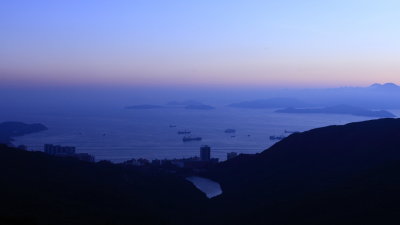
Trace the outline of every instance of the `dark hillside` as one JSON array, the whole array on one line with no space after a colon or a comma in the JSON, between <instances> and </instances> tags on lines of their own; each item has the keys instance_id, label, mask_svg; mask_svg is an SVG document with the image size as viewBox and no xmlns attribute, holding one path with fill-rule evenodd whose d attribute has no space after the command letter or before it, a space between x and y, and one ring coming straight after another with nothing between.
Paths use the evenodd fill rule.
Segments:
<instances>
[{"instance_id":1,"label":"dark hillside","mask_svg":"<svg viewBox=\"0 0 400 225\"><path fill-rule=\"evenodd\" d=\"M354 221L360 211L383 212L388 217L400 207L391 203L393 199L400 200L396 191L400 191L398 180L386 166L394 162L400 162L400 119L382 119L349 124L342 126L330 126L292 135L276 144L269 149L259 154L242 156L222 164L213 172L208 175L220 182L225 193L216 200L216 207L225 209L225 213L239 216L226 217L230 223L239 224L245 221L252 221L256 224L263 224L269 222L273 224L289 224L305 222L318 221L324 224L334 219L338 222L332 224L344 224L348 221ZM348 215L342 215L345 219L339 220L342 209L349 207ZM364 222L370 220L373 214L368 214L363 217ZM314 214L315 210L324 211L326 216ZM380 176L387 177L387 180L372 180ZM400 166L394 166L395 172L400 172ZM389 203L381 205L377 202L384 202ZM389 186L392 182L396 186ZM322 202L318 199L327 199ZM312 201L316 205L310 205ZM295 217L296 213L301 217Z\"/></svg>"},{"instance_id":2,"label":"dark hillside","mask_svg":"<svg viewBox=\"0 0 400 225\"><path fill-rule=\"evenodd\" d=\"M67 158L55 158L39 152L29 152L0 146L0 178L1 182L0 189L2 195L0 203L0 224L11 220L10 224L24 224L29 223L48 224L184 224L189 219L196 219L191 216L196 215L192 210L198 210L207 200L205 196L182 178L153 171L139 171L133 168L127 168L109 163L89 163Z\"/></svg>"}]
</instances>

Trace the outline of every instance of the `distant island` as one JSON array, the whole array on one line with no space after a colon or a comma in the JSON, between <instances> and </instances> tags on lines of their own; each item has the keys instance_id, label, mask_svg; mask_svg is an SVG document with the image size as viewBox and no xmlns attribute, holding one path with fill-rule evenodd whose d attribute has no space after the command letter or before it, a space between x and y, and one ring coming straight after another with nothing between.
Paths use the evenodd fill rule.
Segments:
<instances>
[{"instance_id":1,"label":"distant island","mask_svg":"<svg viewBox=\"0 0 400 225\"><path fill-rule=\"evenodd\" d=\"M42 131L47 130L48 128L42 124L37 123L31 124L26 124L26 123L10 121L11 122L6 122L0 123L0 143L6 144L10 145L13 140L12 138Z\"/></svg>"},{"instance_id":2,"label":"distant island","mask_svg":"<svg viewBox=\"0 0 400 225\"><path fill-rule=\"evenodd\" d=\"M130 110L140 110L153 109L170 108L174 108L171 106L179 106L186 109L195 110L210 110L215 109L215 108L209 105L201 104L203 103L191 102L194 104L183 105L183 102L177 103L179 102L173 102L173 104L168 104L169 106L154 105L150 104L134 105L125 107L125 109Z\"/></svg>"},{"instance_id":3,"label":"distant island","mask_svg":"<svg viewBox=\"0 0 400 225\"><path fill-rule=\"evenodd\" d=\"M321 108L295 108L291 107L275 111L275 112L282 113L302 113L302 114L306 113L331 114L344 114L358 116L372 117L381 118L393 118L397 116L388 111L382 110L370 110L359 107L357 107L346 105L338 105L336 106L327 107Z\"/></svg>"},{"instance_id":4,"label":"distant island","mask_svg":"<svg viewBox=\"0 0 400 225\"><path fill-rule=\"evenodd\" d=\"M172 106L181 106L198 105L203 105L203 103L199 101L193 100L186 100L184 101L171 101L167 103L167 105Z\"/></svg>"},{"instance_id":5,"label":"distant island","mask_svg":"<svg viewBox=\"0 0 400 225\"><path fill-rule=\"evenodd\" d=\"M142 105L134 105L125 107L125 109L155 109L164 108L163 106L157 105L144 104Z\"/></svg>"},{"instance_id":6,"label":"distant island","mask_svg":"<svg viewBox=\"0 0 400 225\"><path fill-rule=\"evenodd\" d=\"M396 91L400 90L400 86L397 85L393 83L388 83L382 84L376 83L369 86L370 89L386 91Z\"/></svg>"},{"instance_id":7,"label":"distant island","mask_svg":"<svg viewBox=\"0 0 400 225\"><path fill-rule=\"evenodd\" d=\"M311 105L307 103L302 101L295 98L270 98L268 99L263 99L251 101L247 101L236 103L231 104L228 106L232 107L241 108L260 109L271 108L294 107L308 107Z\"/></svg>"},{"instance_id":8,"label":"distant island","mask_svg":"<svg viewBox=\"0 0 400 225\"><path fill-rule=\"evenodd\" d=\"M202 104L198 104L200 105L189 105L185 107L185 109L196 110L210 110L215 109L215 107L208 105Z\"/></svg>"}]
</instances>

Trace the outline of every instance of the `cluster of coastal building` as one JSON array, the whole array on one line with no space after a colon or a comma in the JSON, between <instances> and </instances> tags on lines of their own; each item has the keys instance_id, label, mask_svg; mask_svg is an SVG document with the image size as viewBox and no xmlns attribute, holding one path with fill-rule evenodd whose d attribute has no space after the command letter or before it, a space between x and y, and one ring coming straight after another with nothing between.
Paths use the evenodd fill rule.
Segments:
<instances>
[{"instance_id":1,"label":"cluster of coastal building","mask_svg":"<svg viewBox=\"0 0 400 225\"><path fill-rule=\"evenodd\" d=\"M45 144L44 147L44 152L47 154L55 156L66 157L73 157L83 161L92 162L96 161L94 156L87 153L76 153L76 149L75 147L67 146L54 145L50 144Z\"/></svg>"},{"instance_id":2,"label":"cluster of coastal building","mask_svg":"<svg viewBox=\"0 0 400 225\"><path fill-rule=\"evenodd\" d=\"M200 146L199 156L189 157L191 158L173 159L156 159L150 160L142 158L137 159L133 158L122 163L125 165L144 167L148 166L157 167L166 167L173 166L179 168L188 169L199 170L208 168L218 163L220 159L211 157L211 147L207 145ZM72 157L84 161L91 162L95 162L95 157L87 153L76 153L76 147L68 146L64 146L49 144L44 144L44 153L55 156L60 157ZM229 160L237 156L239 154L235 152L229 152L226 159ZM26 146L22 145L17 147L27 151Z\"/></svg>"},{"instance_id":3,"label":"cluster of coastal building","mask_svg":"<svg viewBox=\"0 0 400 225\"><path fill-rule=\"evenodd\" d=\"M131 159L124 162L123 164L127 165L138 166L146 166L163 167L174 166L179 168L194 169L203 169L211 167L219 162L219 158L211 158L211 147L207 145L200 146L200 152L199 156L192 157L188 158L176 159L164 159L162 160L158 159L150 160L142 158L136 159ZM228 152L227 155L227 161L239 155L235 152Z\"/></svg>"},{"instance_id":4,"label":"cluster of coastal building","mask_svg":"<svg viewBox=\"0 0 400 225\"><path fill-rule=\"evenodd\" d=\"M82 161L91 162L95 162L95 158L94 156L87 153L76 153L76 147L68 146L64 146L49 144L45 144L44 147L44 153L48 154L49 155L60 157L72 157ZM28 149L26 145L20 145L16 147L16 148L27 151ZM12 147L14 146L10 145L8 146Z\"/></svg>"}]
</instances>

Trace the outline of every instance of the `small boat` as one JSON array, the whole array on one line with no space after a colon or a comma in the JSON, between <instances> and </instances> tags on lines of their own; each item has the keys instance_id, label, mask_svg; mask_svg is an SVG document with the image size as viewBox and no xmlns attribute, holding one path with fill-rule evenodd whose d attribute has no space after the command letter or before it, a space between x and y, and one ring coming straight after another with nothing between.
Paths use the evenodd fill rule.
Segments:
<instances>
[{"instance_id":1,"label":"small boat","mask_svg":"<svg viewBox=\"0 0 400 225\"><path fill-rule=\"evenodd\" d=\"M286 130L283 132L291 134L296 133L301 133L298 131L292 131Z\"/></svg>"},{"instance_id":2,"label":"small boat","mask_svg":"<svg viewBox=\"0 0 400 225\"><path fill-rule=\"evenodd\" d=\"M196 141L200 141L203 139L200 137L196 137L184 136L182 140L183 142Z\"/></svg>"},{"instance_id":3,"label":"small boat","mask_svg":"<svg viewBox=\"0 0 400 225\"><path fill-rule=\"evenodd\" d=\"M223 132L228 133L234 133L237 131L234 129L227 129Z\"/></svg>"},{"instance_id":4,"label":"small boat","mask_svg":"<svg viewBox=\"0 0 400 225\"><path fill-rule=\"evenodd\" d=\"M173 128L177 126L172 124L170 126L169 124L169 128Z\"/></svg>"},{"instance_id":5,"label":"small boat","mask_svg":"<svg viewBox=\"0 0 400 225\"><path fill-rule=\"evenodd\" d=\"M287 137L283 135L277 136L273 135L269 137L271 141L272 140L276 141L281 140Z\"/></svg>"},{"instance_id":6,"label":"small boat","mask_svg":"<svg viewBox=\"0 0 400 225\"><path fill-rule=\"evenodd\" d=\"M181 134L191 134L191 131L183 130L185 131L179 131L176 133Z\"/></svg>"}]
</instances>

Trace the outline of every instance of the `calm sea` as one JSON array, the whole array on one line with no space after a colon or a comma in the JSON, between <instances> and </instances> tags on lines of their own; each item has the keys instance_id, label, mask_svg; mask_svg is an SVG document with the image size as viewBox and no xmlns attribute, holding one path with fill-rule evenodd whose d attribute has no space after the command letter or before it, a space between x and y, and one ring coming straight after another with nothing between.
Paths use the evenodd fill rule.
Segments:
<instances>
[{"instance_id":1,"label":"calm sea","mask_svg":"<svg viewBox=\"0 0 400 225\"><path fill-rule=\"evenodd\" d=\"M285 130L298 131L303 131L322 126L344 124L351 122L371 119L372 118L344 115L302 114L286 114L274 113L274 110L262 110L230 108L221 106L214 110L205 111L197 110L188 110L181 108L150 109L142 110L119 110L95 113L47 114L25 114L21 116L8 116L7 120L15 120L25 122L40 122L47 126L50 130L17 138L15 144L23 144L28 146L29 150L42 150L45 143L63 145L76 146L78 152L84 152L92 154L99 160L105 159L118 162L133 158L166 159L198 156L200 146L206 144L212 147L212 156L222 160L226 160L226 153L234 151L240 153L255 153L263 151L275 143L269 139L269 135L283 135ZM202 141L182 142L183 135L176 134L181 130L188 130L192 132L192 137L202 137ZM228 134L223 131L229 128L236 129L236 134ZM177 125L171 128L170 125Z\"/></svg>"}]
</instances>

